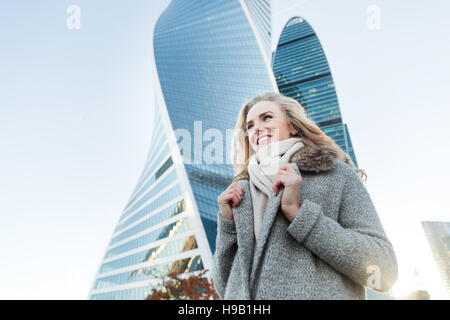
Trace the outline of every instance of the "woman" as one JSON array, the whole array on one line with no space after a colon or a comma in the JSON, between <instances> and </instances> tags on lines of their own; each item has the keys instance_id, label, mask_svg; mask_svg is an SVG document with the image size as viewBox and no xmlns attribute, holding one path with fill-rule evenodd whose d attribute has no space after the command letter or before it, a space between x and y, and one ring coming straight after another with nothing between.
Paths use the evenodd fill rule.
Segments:
<instances>
[{"instance_id":1,"label":"woman","mask_svg":"<svg viewBox=\"0 0 450 320\"><path fill-rule=\"evenodd\" d=\"M215 288L222 299L365 299L365 285L381 292L389 291L397 279L397 261L391 244L386 236L369 195L361 179L364 175L363 170L357 170L348 155L312 121L308 119L303 108L296 100L277 93L266 93L253 99L243 106L238 116L233 144L235 148L233 156L235 175L231 184L219 197L218 230L212 275Z\"/></svg>"}]
</instances>

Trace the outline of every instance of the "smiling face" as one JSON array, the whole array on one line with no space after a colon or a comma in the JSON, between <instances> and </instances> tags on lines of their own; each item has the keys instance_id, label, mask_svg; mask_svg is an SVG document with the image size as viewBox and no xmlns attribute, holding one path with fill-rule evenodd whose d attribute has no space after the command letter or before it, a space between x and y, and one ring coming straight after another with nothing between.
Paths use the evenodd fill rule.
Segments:
<instances>
[{"instance_id":1,"label":"smiling face","mask_svg":"<svg viewBox=\"0 0 450 320\"><path fill-rule=\"evenodd\" d=\"M289 138L296 133L296 130L290 126L288 121L285 115L277 103L269 101L262 101L255 104L248 112L246 120L246 129L248 134L249 142L255 153L258 149L258 148L273 142L284 140Z\"/></svg>"}]
</instances>

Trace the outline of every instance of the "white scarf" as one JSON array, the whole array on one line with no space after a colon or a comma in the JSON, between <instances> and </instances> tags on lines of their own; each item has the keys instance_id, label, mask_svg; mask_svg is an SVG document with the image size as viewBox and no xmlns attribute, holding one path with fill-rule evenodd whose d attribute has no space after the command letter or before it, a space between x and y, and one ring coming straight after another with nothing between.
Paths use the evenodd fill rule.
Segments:
<instances>
[{"instance_id":1,"label":"white scarf","mask_svg":"<svg viewBox=\"0 0 450 320\"><path fill-rule=\"evenodd\" d=\"M250 181L250 189L252 198L254 218L254 227L256 240L258 238L259 232L261 227L268 199L274 193L272 189L273 179L281 165L287 164L293 154L304 146L300 138L295 137L275 142L270 143L258 149L258 151L250 157L249 161L248 170Z\"/></svg>"}]
</instances>

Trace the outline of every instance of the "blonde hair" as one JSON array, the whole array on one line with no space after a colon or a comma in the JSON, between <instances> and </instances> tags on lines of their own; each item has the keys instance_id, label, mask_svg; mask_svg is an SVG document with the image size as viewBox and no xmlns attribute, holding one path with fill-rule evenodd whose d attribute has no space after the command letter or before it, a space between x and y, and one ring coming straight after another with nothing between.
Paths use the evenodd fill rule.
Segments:
<instances>
[{"instance_id":1,"label":"blonde hair","mask_svg":"<svg viewBox=\"0 0 450 320\"><path fill-rule=\"evenodd\" d=\"M257 102L266 101L275 102L280 108L285 115L289 123L297 132L295 136L303 138L304 144L326 150L333 156L354 168L361 180L365 182L367 178L365 171L357 168L348 154L339 147L334 140L326 135L313 120L309 119L304 109L298 101L294 99L275 92L268 92L255 97L243 105L238 115L232 142L233 147L231 156L235 174L236 176L247 170L249 159L251 155L248 135L246 131L246 118L249 111Z\"/></svg>"}]
</instances>

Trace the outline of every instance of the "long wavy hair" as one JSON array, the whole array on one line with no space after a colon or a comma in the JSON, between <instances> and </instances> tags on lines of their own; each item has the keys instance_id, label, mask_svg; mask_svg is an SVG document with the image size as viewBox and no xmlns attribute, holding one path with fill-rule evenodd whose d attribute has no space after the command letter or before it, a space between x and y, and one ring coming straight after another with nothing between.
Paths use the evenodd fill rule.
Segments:
<instances>
[{"instance_id":1,"label":"long wavy hair","mask_svg":"<svg viewBox=\"0 0 450 320\"><path fill-rule=\"evenodd\" d=\"M251 154L248 136L246 128L246 120L249 110L257 103L263 101L270 101L276 103L285 115L289 123L297 132L296 137L301 137L305 145L313 146L327 151L336 158L341 160L353 168L354 168L361 180L365 183L367 178L365 171L356 167L349 155L340 148L333 139L327 136L314 121L308 118L304 109L298 101L294 99L275 92L268 92L261 95L258 95L242 106L238 116L232 140L233 147L231 157L234 169L235 176L247 170L248 165Z\"/></svg>"}]
</instances>

